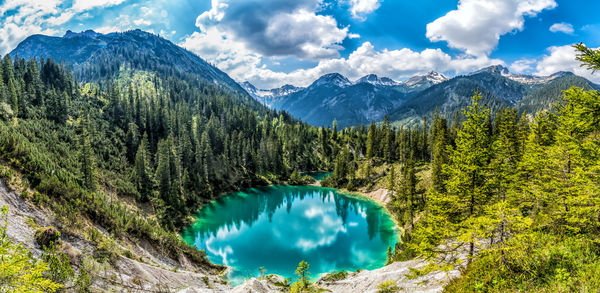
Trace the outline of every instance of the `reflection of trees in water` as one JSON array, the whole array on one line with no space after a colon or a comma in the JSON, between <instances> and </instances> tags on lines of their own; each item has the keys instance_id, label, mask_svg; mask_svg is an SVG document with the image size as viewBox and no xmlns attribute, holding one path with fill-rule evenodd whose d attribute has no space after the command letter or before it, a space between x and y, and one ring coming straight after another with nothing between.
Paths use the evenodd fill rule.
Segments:
<instances>
[{"instance_id":1,"label":"reflection of trees in water","mask_svg":"<svg viewBox=\"0 0 600 293\"><path fill-rule=\"evenodd\" d=\"M367 228L370 241L379 233L382 241L387 244L394 235L394 231L389 226L382 222L386 220L381 214L381 208L372 203L358 199L341 195L330 189L304 186L297 187L291 186L270 186L268 187L252 188L230 195L219 198L202 209L197 215L198 221L184 232L184 236L193 234L196 241L199 237L203 239L216 235L219 229L225 227L229 230L241 228L243 223L251 227L259 218L262 214L266 214L268 219L271 223L274 213L285 205L286 210L289 214L294 200L303 200L307 197L318 198L323 202L333 200L337 214L346 226L348 217L351 212L358 216L366 214Z\"/></svg>"}]
</instances>

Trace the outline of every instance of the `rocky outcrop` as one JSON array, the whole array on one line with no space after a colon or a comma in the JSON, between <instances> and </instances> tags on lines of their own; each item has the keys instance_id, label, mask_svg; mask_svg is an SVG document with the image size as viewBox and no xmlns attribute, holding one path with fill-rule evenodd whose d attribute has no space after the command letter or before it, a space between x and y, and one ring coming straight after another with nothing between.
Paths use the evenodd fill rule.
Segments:
<instances>
[{"instance_id":1,"label":"rocky outcrop","mask_svg":"<svg viewBox=\"0 0 600 293\"><path fill-rule=\"evenodd\" d=\"M411 278L411 273L410 268L421 268L427 263L420 260L410 260L412 261L396 262L382 268L369 271L366 270L349 274L349 276L345 279L333 282L327 282L322 279L317 282L318 286L332 292L377 292L377 286L386 281L395 281L397 286L401 288L403 292L425 292L429 293L436 292L442 292L444 285L451 279L460 275L459 270L454 270L447 272L439 271L435 271L416 278Z\"/></svg>"}]
</instances>

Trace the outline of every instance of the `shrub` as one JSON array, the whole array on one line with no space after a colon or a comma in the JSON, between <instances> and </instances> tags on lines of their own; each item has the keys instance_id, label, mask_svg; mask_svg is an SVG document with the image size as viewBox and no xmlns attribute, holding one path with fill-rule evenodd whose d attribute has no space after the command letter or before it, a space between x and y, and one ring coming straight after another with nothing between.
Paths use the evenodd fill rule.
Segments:
<instances>
[{"instance_id":1,"label":"shrub","mask_svg":"<svg viewBox=\"0 0 600 293\"><path fill-rule=\"evenodd\" d=\"M36 240L36 241L40 246L44 248L45 247L49 248L53 246L59 241L60 237L60 232L54 227L49 226L51 227L44 227L40 228L35 232L34 236Z\"/></svg>"},{"instance_id":2,"label":"shrub","mask_svg":"<svg viewBox=\"0 0 600 293\"><path fill-rule=\"evenodd\" d=\"M322 280L328 282L333 282L341 280L346 279L348 275L348 272L344 271L339 271L341 272L333 273L329 274L325 276Z\"/></svg>"},{"instance_id":3,"label":"shrub","mask_svg":"<svg viewBox=\"0 0 600 293\"><path fill-rule=\"evenodd\" d=\"M103 238L99 243L94 253L94 258L99 262L107 262L114 265L117 260L119 255L118 252L118 248L116 244L111 240L107 238Z\"/></svg>"},{"instance_id":4,"label":"shrub","mask_svg":"<svg viewBox=\"0 0 600 293\"><path fill-rule=\"evenodd\" d=\"M377 286L378 290L376 291L379 293L392 293L397 292L401 290L402 289L398 286L396 281L389 281L389 280L382 283Z\"/></svg>"}]
</instances>

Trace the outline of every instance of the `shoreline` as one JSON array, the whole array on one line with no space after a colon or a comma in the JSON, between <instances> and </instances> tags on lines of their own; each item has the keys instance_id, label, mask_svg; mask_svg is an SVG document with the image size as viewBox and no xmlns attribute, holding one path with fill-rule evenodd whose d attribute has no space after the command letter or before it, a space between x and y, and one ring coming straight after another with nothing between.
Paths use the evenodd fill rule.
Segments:
<instances>
[{"instance_id":1,"label":"shoreline","mask_svg":"<svg viewBox=\"0 0 600 293\"><path fill-rule=\"evenodd\" d=\"M336 190L340 193L346 196L363 199L373 202L382 208L394 224L394 229L396 232L396 237L397 243L401 243L401 234L404 231L399 223L388 208L387 205L391 200L391 198L388 194L389 190L384 188L380 188L372 192L367 193L360 191L350 191L344 188L322 187L319 180L315 180L315 182L310 184L300 185L276 184L272 184L263 186L247 187L250 188L277 186L313 187L316 187ZM222 265L226 268L217 275L226 278L228 284L232 290L242 288L249 282L258 278L253 277L245 280L241 283L236 285L231 284L227 277L227 275L234 269L232 266ZM209 202L226 195L233 192L222 194L210 200ZM323 273L316 277L316 281L320 280L322 276L329 274L330 273ZM282 275L271 274L271 275L284 278ZM384 264L380 269L386 267ZM368 271L365 268L360 270ZM238 192L248 188L236 191ZM181 237L181 233L177 234Z\"/></svg>"},{"instance_id":2,"label":"shoreline","mask_svg":"<svg viewBox=\"0 0 600 293\"><path fill-rule=\"evenodd\" d=\"M389 197L389 190L385 188L380 188L374 191L367 193L360 191L350 191L344 188L334 188L341 192L355 196L359 196L376 203L377 205L381 206L390 217L398 231L403 234L404 230L398 221L393 215L393 214L388 207L388 205L391 201L391 197ZM399 243L402 242L401 235L397 233L397 239ZM382 200L381 196L377 196L383 193L384 200Z\"/></svg>"}]
</instances>

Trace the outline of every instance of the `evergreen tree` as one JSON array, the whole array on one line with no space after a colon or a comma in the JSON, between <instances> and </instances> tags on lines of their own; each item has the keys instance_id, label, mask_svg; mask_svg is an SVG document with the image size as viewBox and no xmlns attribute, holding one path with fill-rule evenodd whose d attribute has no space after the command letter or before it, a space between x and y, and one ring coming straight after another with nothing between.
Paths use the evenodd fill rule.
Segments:
<instances>
[{"instance_id":1,"label":"evergreen tree","mask_svg":"<svg viewBox=\"0 0 600 293\"><path fill-rule=\"evenodd\" d=\"M377 139L376 136L376 127L374 123L371 123L369 127L366 146L367 145L366 155L367 159L372 159L376 154Z\"/></svg>"},{"instance_id":2,"label":"evergreen tree","mask_svg":"<svg viewBox=\"0 0 600 293\"><path fill-rule=\"evenodd\" d=\"M82 139L82 147L80 157L81 170L83 177L83 186L91 191L95 191L97 188L97 182L96 165L94 153L93 149L91 145L89 136L85 130Z\"/></svg>"}]
</instances>

